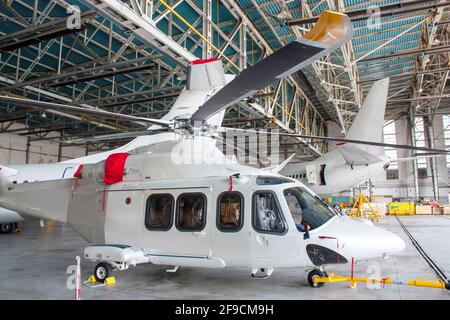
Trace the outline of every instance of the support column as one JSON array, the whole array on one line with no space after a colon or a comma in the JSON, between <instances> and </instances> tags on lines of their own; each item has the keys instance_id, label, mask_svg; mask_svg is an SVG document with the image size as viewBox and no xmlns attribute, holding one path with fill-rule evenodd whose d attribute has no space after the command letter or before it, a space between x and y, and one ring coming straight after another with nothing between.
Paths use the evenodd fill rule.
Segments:
<instances>
[{"instance_id":1,"label":"support column","mask_svg":"<svg viewBox=\"0 0 450 320\"><path fill-rule=\"evenodd\" d=\"M60 141L58 145L58 150L57 161L60 162L62 161L62 152L63 146L62 142L64 137L64 132L63 129L60 133Z\"/></svg>"},{"instance_id":2,"label":"support column","mask_svg":"<svg viewBox=\"0 0 450 320\"><path fill-rule=\"evenodd\" d=\"M403 161L397 163L398 169L398 174L399 178L398 182L399 186L399 195L401 198L414 199L417 197L416 192L416 182L418 182L418 178L416 181L414 174L415 170L413 161ZM396 143L401 144L409 145L413 145L412 138L412 133L411 126L410 122L408 118L402 118L395 121ZM398 149L397 152L397 158L404 158L411 157L412 153L410 150Z\"/></svg>"},{"instance_id":3,"label":"support column","mask_svg":"<svg viewBox=\"0 0 450 320\"><path fill-rule=\"evenodd\" d=\"M436 157L432 157L434 158L430 158L429 163L430 167L432 184L434 201L439 201L439 200L438 178ZM429 117L427 116L425 117L424 118L424 129L426 137L428 147L431 148L435 148L435 142L434 131L433 126Z\"/></svg>"},{"instance_id":4,"label":"support column","mask_svg":"<svg viewBox=\"0 0 450 320\"><path fill-rule=\"evenodd\" d=\"M30 149L31 143L29 135L28 137L27 135L26 151L25 159L25 163L28 164L30 159Z\"/></svg>"},{"instance_id":5,"label":"support column","mask_svg":"<svg viewBox=\"0 0 450 320\"><path fill-rule=\"evenodd\" d=\"M243 22L240 27L240 31L239 35L240 39L240 47L241 53L239 56L239 66L241 70L242 70L246 69L247 65L247 28L246 26Z\"/></svg>"},{"instance_id":6,"label":"support column","mask_svg":"<svg viewBox=\"0 0 450 320\"><path fill-rule=\"evenodd\" d=\"M412 161L413 165L414 185L415 196L415 200L418 201L420 200L420 188L419 184L418 167L418 163L417 159ZM412 145L416 147L415 128L414 122L414 118L415 117L411 116L407 119L409 119L409 129L410 127Z\"/></svg>"},{"instance_id":7,"label":"support column","mask_svg":"<svg viewBox=\"0 0 450 320\"><path fill-rule=\"evenodd\" d=\"M204 17L203 20L202 34L207 40L211 42L213 41L212 36L212 27L211 23L209 23L208 19L212 20L212 0L203 0L203 12L207 18ZM203 58L211 58L212 56L212 49L210 45L205 41L203 41Z\"/></svg>"},{"instance_id":8,"label":"support column","mask_svg":"<svg viewBox=\"0 0 450 320\"><path fill-rule=\"evenodd\" d=\"M435 157L436 168L437 174L437 182L439 194L439 201L442 203L448 203L448 185L449 181L447 164L447 160L445 156ZM441 149L445 149L445 139L444 132L443 119L442 115L435 115L431 122L433 127L434 135L434 144L435 148Z\"/></svg>"}]
</instances>

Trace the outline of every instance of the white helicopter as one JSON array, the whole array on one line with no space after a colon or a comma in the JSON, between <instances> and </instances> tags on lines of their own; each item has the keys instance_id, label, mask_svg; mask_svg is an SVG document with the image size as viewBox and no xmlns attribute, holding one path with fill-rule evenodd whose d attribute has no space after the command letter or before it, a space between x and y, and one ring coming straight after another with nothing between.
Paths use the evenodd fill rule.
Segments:
<instances>
[{"instance_id":1,"label":"white helicopter","mask_svg":"<svg viewBox=\"0 0 450 320\"><path fill-rule=\"evenodd\" d=\"M216 104L218 100L226 101L227 106L255 93L259 89L304 67L323 56L328 54L350 39L352 35L352 30L342 28L342 22L339 15L335 13L324 13L321 19L307 36L299 41L294 42L264 60L264 68L259 68L251 72L245 70L236 81L229 82L234 79L234 75L225 74L221 62L217 59L197 60L190 63L188 67L187 84L168 113L161 119L151 119L109 112L101 109L91 109L81 106L80 107L0 95L0 101L24 107L41 108L47 112L62 110L69 113L82 114L105 118L137 122L147 127L149 123L153 125L128 144L113 150L53 164L32 164L0 166L0 171L6 175L12 183L18 183L59 179L71 178L81 164L95 163L105 159L113 153L126 152L145 146L170 139L166 133L151 134L160 128L159 123L164 125L169 121L183 118L187 120L206 102ZM16 212L0 207L0 232L8 233L13 230L15 223L22 221L23 217ZM224 115L225 108L207 120L207 124L211 126L221 126ZM100 137L96 139L108 139L120 137L127 137L127 132ZM283 68L284 75L279 71L282 64L293 68ZM220 90L226 85L226 90ZM136 132L131 134L136 137Z\"/></svg>"},{"instance_id":2,"label":"white helicopter","mask_svg":"<svg viewBox=\"0 0 450 320\"><path fill-rule=\"evenodd\" d=\"M116 150L107 154L77 159L86 162L71 169L75 172L73 178L23 183L13 181L0 171L0 207L25 215L53 220L68 224L85 239L94 244L85 249L84 258L98 262L93 273L98 281L104 281L114 269L123 270L140 263L148 263L175 266L171 271L176 271L179 266L212 268L243 267L249 268L253 277L268 278L275 268L309 268L308 280L311 286L321 286L313 280L325 275L323 267L328 264L336 264L394 254L403 250L405 244L398 236L375 226L353 221L338 215L303 183L276 173L282 168L260 169L238 164L234 158L225 156L216 146L217 127L207 122L212 119L219 120L225 108L253 94L273 81L295 72L308 63L332 51L350 39L352 35L351 23L347 16L326 11L313 29L302 38L295 41L253 66L225 85L222 77L222 88L204 103L190 117L181 116L157 120L122 115L122 119L146 121L155 124L152 130L168 131L152 136L153 140L142 143L140 150ZM44 108L86 111L80 108L7 97L4 101ZM209 84L221 82L211 76L220 74L211 71L221 64L216 61L199 61L195 66L209 75ZM324 137L313 137L313 139L331 140L372 145L381 145L375 142ZM403 146L406 148L445 153L445 150ZM116 114L95 110L88 112L110 117ZM57 164L60 173L67 169L67 164ZM285 134L294 137L312 138L306 135Z\"/></svg>"}]
</instances>

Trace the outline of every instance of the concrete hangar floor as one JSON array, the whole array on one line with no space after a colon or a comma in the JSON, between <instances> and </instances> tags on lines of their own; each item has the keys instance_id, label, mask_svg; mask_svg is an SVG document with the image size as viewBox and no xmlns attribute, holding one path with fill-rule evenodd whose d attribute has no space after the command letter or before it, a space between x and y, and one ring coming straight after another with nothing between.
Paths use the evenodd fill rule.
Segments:
<instances>
[{"instance_id":1,"label":"concrete hangar floor","mask_svg":"<svg viewBox=\"0 0 450 320\"><path fill-rule=\"evenodd\" d=\"M358 284L354 290L346 283L325 284L322 288L312 288L308 286L304 270L276 270L270 278L263 280L251 279L249 269L228 269L224 270L181 268L175 273L166 273L167 267L145 264L114 274L117 281L115 285L90 288L82 285L81 296L83 300L94 299L352 299L366 299L387 300L391 299L450 300L450 291L445 290L393 285L378 289L370 289L364 284ZM88 244L69 227L58 224L47 225L43 230L36 221L22 223L20 233L0 235L0 299L74 299L74 290L67 289L66 283L69 276L66 272L67 266L75 264L75 257L83 254L84 249ZM435 277L433 271L417 250L395 217L387 216L380 221L381 226L401 236L407 245L405 249L399 256L357 263L355 267L355 276L366 276L378 267L382 277L390 277L401 280ZM450 274L450 217L438 216L403 216L399 218L411 234L446 275ZM87 279L94 268L93 263L82 260L82 280ZM326 269L330 272L345 275L350 275L349 266L340 266Z\"/></svg>"}]
</instances>

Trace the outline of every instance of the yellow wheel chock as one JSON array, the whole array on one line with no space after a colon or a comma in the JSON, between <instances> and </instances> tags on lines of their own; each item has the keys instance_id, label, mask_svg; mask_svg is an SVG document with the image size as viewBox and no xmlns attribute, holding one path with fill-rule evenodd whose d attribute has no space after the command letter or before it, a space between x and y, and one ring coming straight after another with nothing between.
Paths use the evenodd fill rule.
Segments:
<instances>
[{"instance_id":1,"label":"yellow wheel chock","mask_svg":"<svg viewBox=\"0 0 450 320\"><path fill-rule=\"evenodd\" d=\"M116 280L114 276L113 276L106 278L104 282L102 283L97 282L97 281L94 275L90 275L88 279L89 280L84 281L83 284L91 288L93 288L103 286L111 286L116 284Z\"/></svg>"},{"instance_id":2,"label":"yellow wheel chock","mask_svg":"<svg viewBox=\"0 0 450 320\"><path fill-rule=\"evenodd\" d=\"M96 281L95 276L94 275L90 275L89 279L87 280L91 283L95 283Z\"/></svg>"},{"instance_id":3,"label":"yellow wheel chock","mask_svg":"<svg viewBox=\"0 0 450 320\"><path fill-rule=\"evenodd\" d=\"M104 282L105 285L114 285L116 284L116 280L114 276L113 276L106 278Z\"/></svg>"}]
</instances>

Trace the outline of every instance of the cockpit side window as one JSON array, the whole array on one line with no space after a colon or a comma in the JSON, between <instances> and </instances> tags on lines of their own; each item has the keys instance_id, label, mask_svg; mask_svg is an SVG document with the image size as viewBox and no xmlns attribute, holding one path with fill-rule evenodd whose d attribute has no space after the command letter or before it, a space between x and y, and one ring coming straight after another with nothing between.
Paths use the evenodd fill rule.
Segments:
<instances>
[{"instance_id":1,"label":"cockpit side window","mask_svg":"<svg viewBox=\"0 0 450 320\"><path fill-rule=\"evenodd\" d=\"M295 180L284 177L268 176L258 176L256 180L256 184L259 185L276 185L280 184L289 183L295 182Z\"/></svg>"},{"instance_id":2,"label":"cockpit side window","mask_svg":"<svg viewBox=\"0 0 450 320\"><path fill-rule=\"evenodd\" d=\"M322 202L319 198L314 196L302 188L289 188L284 191L284 193L287 204L298 230L302 232L306 230L308 225L310 230L316 229L328 221L335 216L334 212Z\"/></svg>"},{"instance_id":3,"label":"cockpit side window","mask_svg":"<svg viewBox=\"0 0 450 320\"><path fill-rule=\"evenodd\" d=\"M282 216L278 202L275 193L268 191L259 191L254 193L253 198L253 212L252 223L255 230L259 232L266 233L270 233L283 234L288 230Z\"/></svg>"}]
</instances>

